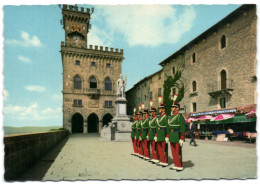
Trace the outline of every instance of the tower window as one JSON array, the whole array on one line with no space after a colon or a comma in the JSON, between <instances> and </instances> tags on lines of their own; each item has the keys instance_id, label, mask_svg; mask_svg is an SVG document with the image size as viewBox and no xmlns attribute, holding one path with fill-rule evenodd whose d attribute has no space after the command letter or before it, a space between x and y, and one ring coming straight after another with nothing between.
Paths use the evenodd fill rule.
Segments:
<instances>
[{"instance_id":1,"label":"tower window","mask_svg":"<svg viewBox=\"0 0 260 184\"><path fill-rule=\"evenodd\" d=\"M220 98L220 107L222 108L226 108L226 98L224 97L225 98Z\"/></svg>"},{"instance_id":2,"label":"tower window","mask_svg":"<svg viewBox=\"0 0 260 184\"><path fill-rule=\"evenodd\" d=\"M106 66L106 68L110 68L110 63L107 63Z\"/></svg>"},{"instance_id":3,"label":"tower window","mask_svg":"<svg viewBox=\"0 0 260 184\"><path fill-rule=\"evenodd\" d=\"M161 77L161 72L159 72L158 74L158 78L160 81Z\"/></svg>"},{"instance_id":4,"label":"tower window","mask_svg":"<svg viewBox=\"0 0 260 184\"><path fill-rule=\"evenodd\" d=\"M78 60L76 60L75 64L78 65L80 65L80 61Z\"/></svg>"},{"instance_id":5,"label":"tower window","mask_svg":"<svg viewBox=\"0 0 260 184\"><path fill-rule=\"evenodd\" d=\"M161 88L158 88L158 96L161 96Z\"/></svg>"},{"instance_id":6,"label":"tower window","mask_svg":"<svg viewBox=\"0 0 260 184\"><path fill-rule=\"evenodd\" d=\"M91 77L90 80L90 88L97 88L97 81L95 77Z\"/></svg>"},{"instance_id":7,"label":"tower window","mask_svg":"<svg viewBox=\"0 0 260 184\"><path fill-rule=\"evenodd\" d=\"M198 111L196 109L196 103L192 103L192 106L193 110L192 108L193 112L194 112Z\"/></svg>"},{"instance_id":8,"label":"tower window","mask_svg":"<svg viewBox=\"0 0 260 184\"><path fill-rule=\"evenodd\" d=\"M74 79L74 89L81 89L82 88L81 85L82 82L80 77L78 76L77 75Z\"/></svg>"},{"instance_id":9,"label":"tower window","mask_svg":"<svg viewBox=\"0 0 260 184\"><path fill-rule=\"evenodd\" d=\"M226 38L224 34L221 38L221 49L222 49L226 47Z\"/></svg>"},{"instance_id":10,"label":"tower window","mask_svg":"<svg viewBox=\"0 0 260 184\"><path fill-rule=\"evenodd\" d=\"M193 81L192 84L192 90L193 92L197 91L197 88L196 81Z\"/></svg>"},{"instance_id":11,"label":"tower window","mask_svg":"<svg viewBox=\"0 0 260 184\"><path fill-rule=\"evenodd\" d=\"M172 74L174 75L176 73L175 68L174 66L172 69Z\"/></svg>"},{"instance_id":12,"label":"tower window","mask_svg":"<svg viewBox=\"0 0 260 184\"><path fill-rule=\"evenodd\" d=\"M105 101L105 107L112 107L112 101Z\"/></svg>"},{"instance_id":13,"label":"tower window","mask_svg":"<svg viewBox=\"0 0 260 184\"><path fill-rule=\"evenodd\" d=\"M110 79L108 77L105 81L105 90L112 90L112 83Z\"/></svg>"},{"instance_id":14,"label":"tower window","mask_svg":"<svg viewBox=\"0 0 260 184\"><path fill-rule=\"evenodd\" d=\"M195 63L196 61L196 54L194 52L192 55L192 63Z\"/></svg>"},{"instance_id":15,"label":"tower window","mask_svg":"<svg viewBox=\"0 0 260 184\"><path fill-rule=\"evenodd\" d=\"M224 70L222 70L220 74L221 76L221 89L226 89L227 85L226 71Z\"/></svg>"},{"instance_id":16,"label":"tower window","mask_svg":"<svg viewBox=\"0 0 260 184\"><path fill-rule=\"evenodd\" d=\"M82 106L82 100L74 99L73 104L75 106Z\"/></svg>"},{"instance_id":17,"label":"tower window","mask_svg":"<svg viewBox=\"0 0 260 184\"><path fill-rule=\"evenodd\" d=\"M96 66L96 63L95 62L91 62L91 66Z\"/></svg>"}]
</instances>

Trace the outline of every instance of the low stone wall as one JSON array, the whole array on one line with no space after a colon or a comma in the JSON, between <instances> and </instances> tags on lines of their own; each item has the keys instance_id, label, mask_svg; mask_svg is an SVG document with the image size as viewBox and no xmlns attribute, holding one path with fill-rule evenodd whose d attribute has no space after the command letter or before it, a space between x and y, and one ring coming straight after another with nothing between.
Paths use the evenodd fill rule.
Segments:
<instances>
[{"instance_id":1,"label":"low stone wall","mask_svg":"<svg viewBox=\"0 0 260 184\"><path fill-rule=\"evenodd\" d=\"M5 180L14 180L29 168L59 142L69 134L69 130L61 130L59 131L46 132L38 133L22 134L8 135L4 136L4 143L5 149L4 147L5 152L4 161L5 171L4 176Z\"/></svg>"}]
</instances>

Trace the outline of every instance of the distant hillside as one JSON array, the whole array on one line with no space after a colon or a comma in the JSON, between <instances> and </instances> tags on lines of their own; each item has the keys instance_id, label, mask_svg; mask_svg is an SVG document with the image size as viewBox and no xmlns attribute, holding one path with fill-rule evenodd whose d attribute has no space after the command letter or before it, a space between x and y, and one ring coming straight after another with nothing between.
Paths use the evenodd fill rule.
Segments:
<instances>
[{"instance_id":1,"label":"distant hillside","mask_svg":"<svg viewBox=\"0 0 260 184\"><path fill-rule=\"evenodd\" d=\"M52 129L57 129L62 128L61 126L57 126L41 127L18 127L4 126L3 128L4 132L4 135L15 134L25 133L42 132L46 132L51 130Z\"/></svg>"}]
</instances>

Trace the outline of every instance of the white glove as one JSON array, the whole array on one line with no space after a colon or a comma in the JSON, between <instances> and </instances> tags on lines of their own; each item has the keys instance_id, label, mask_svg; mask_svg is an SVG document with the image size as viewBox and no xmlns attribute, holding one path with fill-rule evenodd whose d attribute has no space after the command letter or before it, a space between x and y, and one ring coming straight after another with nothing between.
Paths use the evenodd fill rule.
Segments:
<instances>
[{"instance_id":1,"label":"white glove","mask_svg":"<svg viewBox=\"0 0 260 184\"><path fill-rule=\"evenodd\" d=\"M165 139L166 145L169 141L169 138L167 136Z\"/></svg>"},{"instance_id":2,"label":"white glove","mask_svg":"<svg viewBox=\"0 0 260 184\"><path fill-rule=\"evenodd\" d=\"M157 142L157 137L154 137L155 142Z\"/></svg>"},{"instance_id":3,"label":"white glove","mask_svg":"<svg viewBox=\"0 0 260 184\"><path fill-rule=\"evenodd\" d=\"M142 140L140 135L139 138L140 142Z\"/></svg>"},{"instance_id":4,"label":"white glove","mask_svg":"<svg viewBox=\"0 0 260 184\"><path fill-rule=\"evenodd\" d=\"M145 137L148 139L146 140L149 140L149 136Z\"/></svg>"},{"instance_id":5,"label":"white glove","mask_svg":"<svg viewBox=\"0 0 260 184\"><path fill-rule=\"evenodd\" d=\"M136 141L136 136L134 137L135 139Z\"/></svg>"},{"instance_id":6,"label":"white glove","mask_svg":"<svg viewBox=\"0 0 260 184\"><path fill-rule=\"evenodd\" d=\"M179 142L179 143L182 148L183 144L184 141L180 139Z\"/></svg>"}]
</instances>

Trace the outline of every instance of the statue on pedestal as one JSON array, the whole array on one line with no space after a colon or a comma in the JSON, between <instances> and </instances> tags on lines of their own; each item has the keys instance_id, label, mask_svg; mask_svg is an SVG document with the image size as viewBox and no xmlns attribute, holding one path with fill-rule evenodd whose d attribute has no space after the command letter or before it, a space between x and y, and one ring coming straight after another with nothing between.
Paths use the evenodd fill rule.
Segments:
<instances>
[{"instance_id":1,"label":"statue on pedestal","mask_svg":"<svg viewBox=\"0 0 260 184\"><path fill-rule=\"evenodd\" d=\"M120 74L120 77L117 81L117 97L120 97L125 98L125 89L127 80L127 76L125 74L125 78L123 81L123 76L124 75Z\"/></svg>"}]
</instances>

